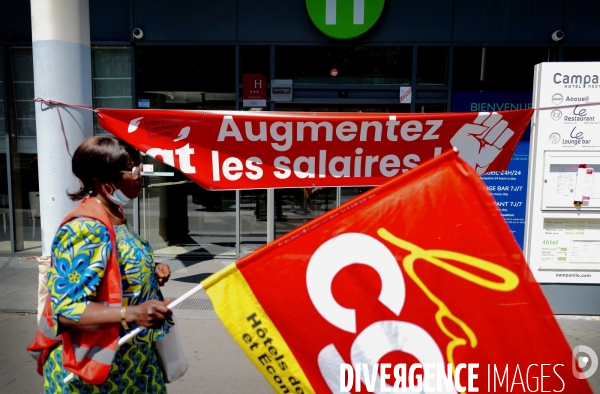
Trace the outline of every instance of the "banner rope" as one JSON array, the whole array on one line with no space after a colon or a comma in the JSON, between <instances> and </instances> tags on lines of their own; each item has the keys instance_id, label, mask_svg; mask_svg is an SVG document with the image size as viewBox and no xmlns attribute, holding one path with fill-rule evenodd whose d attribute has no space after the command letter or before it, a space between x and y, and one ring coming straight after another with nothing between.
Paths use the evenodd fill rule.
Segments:
<instances>
[{"instance_id":1,"label":"banner rope","mask_svg":"<svg viewBox=\"0 0 600 394\"><path fill-rule=\"evenodd\" d=\"M588 103L573 104L567 105L560 105L547 107L533 108L535 110L547 110L554 109L567 108L576 107L589 106L600 105L600 102L592 102Z\"/></svg>"},{"instance_id":2,"label":"banner rope","mask_svg":"<svg viewBox=\"0 0 600 394\"><path fill-rule=\"evenodd\" d=\"M60 106L72 107L75 108L89 110L97 114L98 110L90 106L78 104L69 104L53 100L49 100L37 97L33 101L39 102L45 104L49 106L55 106L57 109L61 130L64 140L66 148L68 154L72 157L70 150L69 145L61 115L60 110Z\"/></svg>"},{"instance_id":3,"label":"banner rope","mask_svg":"<svg viewBox=\"0 0 600 394\"><path fill-rule=\"evenodd\" d=\"M66 149L68 154L72 157L69 146L60 111L60 106L70 107L87 110L94 112L97 116L101 116L99 109L95 109L91 106L79 104L71 104L48 99L44 99L40 97L37 97L33 100L47 105L56 107L63 136L65 143ZM565 105L561 105L545 107L535 108L533 107L534 110L550 110L564 108L568 108L586 106L591 106L600 105L600 102L591 102L589 103L585 103Z\"/></svg>"}]
</instances>

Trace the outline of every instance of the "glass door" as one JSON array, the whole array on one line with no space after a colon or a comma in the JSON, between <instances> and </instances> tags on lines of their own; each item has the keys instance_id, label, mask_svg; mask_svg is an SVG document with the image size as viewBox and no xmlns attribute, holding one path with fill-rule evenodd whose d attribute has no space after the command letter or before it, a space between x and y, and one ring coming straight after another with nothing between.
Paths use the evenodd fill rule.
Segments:
<instances>
[{"instance_id":1,"label":"glass door","mask_svg":"<svg viewBox=\"0 0 600 394\"><path fill-rule=\"evenodd\" d=\"M143 184L139 202L140 218L140 233L151 245L156 255L184 257L231 258L236 257L236 191L207 191L177 170L148 156L144 156L141 161L145 164L142 174ZM136 99L150 99L150 108L159 109L203 110L235 110L235 47L207 46L176 47L140 47L136 49Z\"/></svg>"},{"instance_id":2,"label":"glass door","mask_svg":"<svg viewBox=\"0 0 600 394\"><path fill-rule=\"evenodd\" d=\"M0 60L0 212L2 223L0 227L0 252L11 252L10 224L9 203L8 171L7 154L7 144L8 134L6 130L6 113L5 109L7 101L4 96L5 86L3 77L4 75L3 62ZM0 47L0 59L3 59L3 54Z\"/></svg>"},{"instance_id":3,"label":"glass door","mask_svg":"<svg viewBox=\"0 0 600 394\"><path fill-rule=\"evenodd\" d=\"M152 246L156 255L188 255L212 257L235 257L235 232L236 226L235 191L207 191L173 168L147 156L142 159L145 164L143 175L143 186L140 198L140 229L142 234Z\"/></svg>"}]
</instances>

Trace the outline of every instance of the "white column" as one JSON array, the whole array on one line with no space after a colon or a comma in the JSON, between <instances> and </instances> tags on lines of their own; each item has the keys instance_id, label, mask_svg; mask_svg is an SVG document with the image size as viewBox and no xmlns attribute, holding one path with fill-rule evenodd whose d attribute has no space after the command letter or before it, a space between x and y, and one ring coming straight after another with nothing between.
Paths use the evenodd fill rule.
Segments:
<instances>
[{"instance_id":1,"label":"white column","mask_svg":"<svg viewBox=\"0 0 600 394\"><path fill-rule=\"evenodd\" d=\"M92 105L91 62L89 16L89 0L62 0L58 1L38 0L30 0L31 5L34 82L35 96L71 104ZM73 192L79 189L79 183L71 170L71 157L67 151L56 107L36 102L36 124L39 171L41 225L42 241L42 255L49 255L52 241L59 224L63 218L77 203L70 200L65 191ZM61 117L71 155L86 137L93 135L93 113L89 111L67 107L60 107Z\"/></svg>"}]
</instances>

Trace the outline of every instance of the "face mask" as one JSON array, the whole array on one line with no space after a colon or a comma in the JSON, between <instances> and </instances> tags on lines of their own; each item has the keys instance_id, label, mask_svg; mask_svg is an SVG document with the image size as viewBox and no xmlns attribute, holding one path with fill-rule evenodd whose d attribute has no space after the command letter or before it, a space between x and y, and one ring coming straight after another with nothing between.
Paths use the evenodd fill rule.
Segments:
<instances>
[{"instance_id":1,"label":"face mask","mask_svg":"<svg viewBox=\"0 0 600 394\"><path fill-rule=\"evenodd\" d=\"M115 188L114 192L111 194L106 194L106 198L115 204L119 205L120 206L125 206L131 199L124 194L120 189Z\"/></svg>"}]
</instances>

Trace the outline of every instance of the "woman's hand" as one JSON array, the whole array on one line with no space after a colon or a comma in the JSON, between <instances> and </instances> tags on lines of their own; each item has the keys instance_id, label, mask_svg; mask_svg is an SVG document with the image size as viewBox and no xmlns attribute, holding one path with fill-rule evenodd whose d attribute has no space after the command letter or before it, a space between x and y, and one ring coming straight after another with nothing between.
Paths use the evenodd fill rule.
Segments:
<instances>
[{"instance_id":1,"label":"woman's hand","mask_svg":"<svg viewBox=\"0 0 600 394\"><path fill-rule=\"evenodd\" d=\"M170 268L167 264L159 263L157 263L155 268L155 272L157 279L159 285L162 286L169 280L170 276L171 273Z\"/></svg>"},{"instance_id":2,"label":"woman's hand","mask_svg":"<svg viewBox=\"0 0 600 394\"><path fill-rule=\"evenodd\" d=\"M152 328L161 328L166 319L172 315L172 310L166 306L172 301L168 299L164 301L154 300L150 300L138 305L126 307L126 321L129 323L134 323L140 326Z\"/></svg>"},{"instance_id":3,"label":"woman's hand","mask_svg":"<svg viewBox=\"0 0 600 394\"><path fill-rule=\"evenodd\" d=\"M121 307L113 307L99 304L91 301L81 316L79 322L74 321L61 315L58 316L60 323L66 327L82 330L101 330L111 325L120 325L121 321ZM127 323L134 323L140 326L155 328L160 328L166 319L172 315L172 310L167 307L171 300L170 298L164 301L156 300L147 301L139 305L126 307L126 319Z\"/></svg>"}]
</instances>

